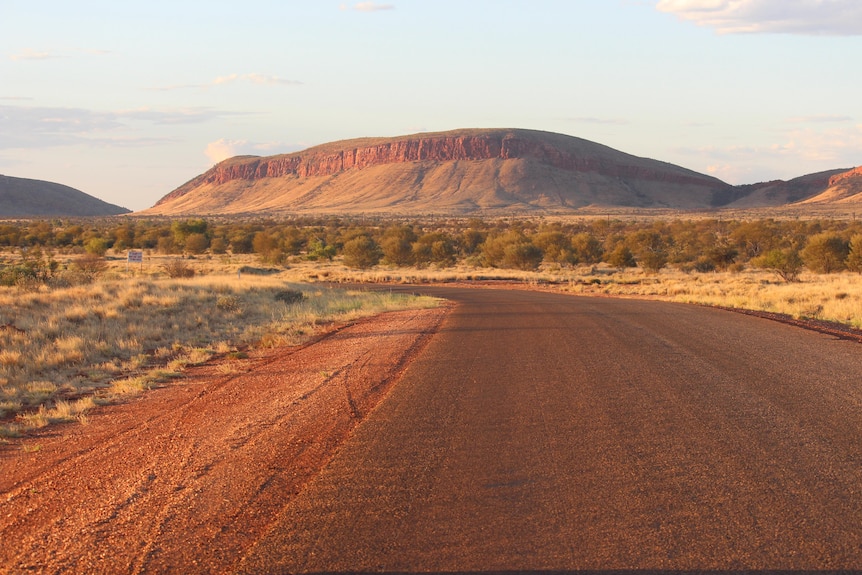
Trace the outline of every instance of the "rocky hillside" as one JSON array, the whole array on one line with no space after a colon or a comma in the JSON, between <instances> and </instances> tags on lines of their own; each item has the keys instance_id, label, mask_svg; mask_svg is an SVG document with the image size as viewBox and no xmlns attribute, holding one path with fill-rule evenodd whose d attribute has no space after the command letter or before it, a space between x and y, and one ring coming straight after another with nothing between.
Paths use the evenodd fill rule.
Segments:
<instances>
[{"instance_id":1,"label":"rocky hillside","mask_svg":"<svg viewBox=\"0 0 862 575\"><path fill-rule=\"evenodd\" d=\"M320 213L459 214L482 213L555 213L590 206L665 207L687 209L715 207L737 199L734 188L720 180L667 163L634 156L592 142L565 135L530 130L504 129L426 133L394 138L357 139L322 145L297 153L268 157L243 156L226 160L165 196L144 214L218 214L311 212Z\"/></svg>"},{"instance_id":2,"label":"rocky hillside","mask_svg":"<svg viewBox=\"0 0 862 575\"><path fill-rule=\"evenodd\" d=\"M841 205L850 204L862 204L862 166L857 168L832 175L829 179L825 190L815 195L804 200L801 204L811 204L815 205L830 204L837 204Z\"/></svg>"},{"instance_id":3,"label":"rocky hillside","mask_svg":"<svg viewBox=\"0 0 862 575\"><path fill-rule=\"evenodd\" d=\"M821 193L830 186L830 180L834 177L845 172L847 170L839 169L802 176L788 181L778 180L748 185L736 186L738 200L734 201L729 207L740 208L765 207L778 207L805 201Z\"/></svg>"},{"instance_id":4,"label":"rocky hillside","mask_svg":"<svg viewBox=\"0 0 862 575\"><path fill-rule=\"evenodd\" d=\"M38 180L12 177L0 175L0 217L10 218L60 216L65 217L88 216L107 216L128 213L127 209L107 203L76 189L60 184Z\"/></svg>"}]
</instances>

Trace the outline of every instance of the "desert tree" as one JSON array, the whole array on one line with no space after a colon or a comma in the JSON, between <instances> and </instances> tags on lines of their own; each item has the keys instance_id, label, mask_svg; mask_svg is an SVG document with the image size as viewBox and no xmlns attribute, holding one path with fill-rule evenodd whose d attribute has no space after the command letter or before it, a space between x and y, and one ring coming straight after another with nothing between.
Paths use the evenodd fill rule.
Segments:
<instances>
[{"instance_id":1,"label":"desert tree","mask_svg":"<svg viewBox=\"0 0 862 575\"><path fill-rule=\"evenodd\" d=\"M261 262L273 264L279 264L284 261L285 255L280 239L274 234L263 230L255 233L252 243L254 253L257 254Z\"/></svg>"},{"instance_id":2,"label":"desert tree","mask_svg":"<svg viewBox=\"0 0 862 575\"><path fill-rule=\"evenodd\" d=\"M850 249L849 243L839 235L828 232L824 232L812 236L800 254L807 268L816 273L832 273L845 269L845 262L848 257Z\"/></svg>"},{"instance_id":3,"label":"desert tree","mask_svg":"<svg viewBox=\"0 0 862 575\"><path fill-rule=\"evenodd\" d=\"M109 248L108 242L105 238L97 237L92 237L85 242L84 248L87 253L102 257L104 256Z\"/></svg>"},{"instance_id":4,"label":"desert tree","mask_svg":"<svg viewBox=\"0 0 862 575\"><path fill-rule=\"evenodd\" d=\"M431 264L431 263L444 267L453 266L456 260L456 252L454 243L450 236L442 232L430 232L424 234L415 241L411 247L413 260L418 265Z\"/></svg>"},{"instance_id":5,"label":"desert tree","mask_svg":"<svg viewBox=\"0 0 862 575\"><path fill-rule=\"evenodd\" d=\"M751 260L751 264L756 267L774 272L783 280L789 282L793 282L798 281L799 274L804 266L804 263L798 251L791 248L780 249L776 248L769 251Z\"/></svg>"},{"instance_id":6,"label":"desert tree","mask_svg":"<svg viewBox=\"0 0 862 575\"><path fill-rule=\"evenodd\" d=\"M571 237L571 245L574 257L578 263L589 264L594 264L602 261L604 251L601 243L596 236L588 232L580 232Z\"/></svg>"},{"instance_id":7,"label":"desert tree","mask_svg":"<svg viewBox=\"0 0 862 575\"><path fill-rule=\"evenodd\" d=\"M337 253L337 247L331 244L328 244L324 238L315 238L309 242L306 258L311 261L319 261L323 260L332 261Z\"/></svg>"},{"instance_id":8,"label":"desert tree","mask_svg":"<svg viewBox=\"0 0 862 575\"><path fill-rule=\"evenodd\" d=\"M851 239L849 245L849 252L845 262L847 269L856 272L862 272L862 234L856 234Z\"/></svg>"},{"instance_id":9,"label":"desert tree","mask_svg":"<svg viewBox=\"0 0 862 575\"><path fill-rule=\"evenodd\" d=\"M228 244L225 238L219 236L213 238L211 242L209 247L212 253L217 255L226 254L228 250Z\"/></svg>"},{"instance_id":10,"label":"desert tree","mask_svg":"<svg viewBox=\"0 0 862 575\"><path fill-rule=\"evenodd\" d=\"M544 254L541 249L534 245L527 240L510 243L505 246L502 264L503 267L527 271L533 271L538 269L544 258Z\"/></svg>"},{"instance_id":11,"label":"desert tree","mask_svg":"<svg viewBox=\"0 0 862 575\"><path fill-rule=\"evenodd\" d=\"M730 239L743 257L747 260L755 258L778 246L781 235L777 225L771 220L756 220L758 221L743 222L736 226L730 233Z\"/></svg>"},{"instance_id":12,"label":"desert tree","mask_svg":"<svg viewBox=\"0 0 862 575\"><path fill-rule=\"evenodd\" d=\"M363 269L368 269L378 264L382 258L382 254L379 246L372 237L366 234L362 234L354 237L344 243L342 251L345 265L352 268Z\"/></svg>"},{"instance_id":13,"label":"desert tree","mask_svg":"<svg viewBox=\"0 0 862 575\"><path fill-rule=\"evenodd\" d=\"M562 231L558 229L549 229L539 231L530 238L532 244L541 250L545 261L559 264L570 263L574 263L575 259L569 237Z\"/></svg>"},{"instance_id":14,"label":"desert tree","mask_svg":"<svg viewBox=\"0 0 862 575\"><path fill-rule=\"evenodd\" d=\"M520 243L526 243L528 240L522 233L516 230L509 230L505 231L493 230L488 236L482 244L481 249L482 260L483 264L489 267L507 267L504 262L506 255L506 250L508 246Z\"/></svg>"},{"instance_id":15,"label":"desert tree","mask_svg":"<svg viewBox=\"0 0 862 575\"><path fill-rule=\"evenodd\" d=\"M610 265L619 269L635 267L637 264L634 255L629 247L623 243L619 243L614 249L606 254L606 262Z\"/></svg>"},{"instance_id":16,"label":"desert tree","mask_svg":"<svg viewBox=\"0 0 862 575\"><path fill-rule=\"evenodd\" d=\"M187 236L185 242L185 251L192 254L202 254L209 248L210 242L206 235L202 233L192 233Z\"/></svg>"},{"instance_id":17,"label":"desert tree","mask_svg":"<svg viewBox=\"0 0 862 575\"><path fill-rule=\"evenodd\" d=\"M415 259L413 245L417 240L417 236L412 227L404 225L400 226L392 226L386 229L380 242L380 247L382 251L384 263L399 266L408 266L414 263Z\"/></svg>"},{"instance_id":18,"label":"desert tree","mask_svg":"<svg viewBox=\"0 0 862 575\"><path fill-rule=\"evenodd\" d=\"M731 245L725 244L718 244L708 249L705 255L715 268L721 270L725 270L735 262L739 254L737 248Z\"/></svg>"},{"instance_id":19,"label":"desert tree","mask_svg":"<svg viewBox=\"0 0 862 575\"><path fill-rule=\"evenodd\" d=\"M646 271L650 273L656 273L666 266L668 262L667 242L663 236L659 231L651 230L642 230L630 235L627 239L627 243L629 244L638 264Z\"/></svg>"}]
</instances>

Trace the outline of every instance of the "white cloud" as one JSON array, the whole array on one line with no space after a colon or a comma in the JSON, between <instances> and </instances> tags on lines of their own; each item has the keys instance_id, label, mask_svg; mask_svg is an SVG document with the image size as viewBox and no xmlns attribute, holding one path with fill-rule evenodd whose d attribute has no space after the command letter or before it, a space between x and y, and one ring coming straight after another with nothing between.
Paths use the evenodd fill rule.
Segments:
<instances>
[{"instance_id":1,"label":"white cloud","mask_svg":"<svg viewBox=\"0 0 862 575\"><path fill-rule=\"evenodd\" d=\"M18 61L33 60L45 60L59 57L55 54L47 51L39 51L31 49L25 49L17 53L9 56L10 60Z\"/></svg>"},{"instance_id":2,"label":"white cloud","mask_svg":"<svg viewBox=\"0 0 862 575\"><path fill-rule=\"evenodd\" d=\"M306 148L306 145L287 144L279 142L250 142L246 140L234 140L222 138L221 139L208 143L205 149L204 153L209 159L212 165L232 157L242 155L268 155L284 153L288 153Z\"/></svg>"},{"instance_id":3,"label":"white cloud","mask_svg":"<svg viewBox=\"0 0 862 575\"><path fill-rule=\"evenodd\" d=\"M341 10L353 10L363 12L373 12L390 10L394 10L395 6L391 4L380 4L373 2L360 2L351 6L344 4L339 5Z\"/></svg>"},{"instance_id":4,"label":"white cloud","mask_svg":"<svg viewBox=\"0 0 862 575\"><path fill-rule=\"evenodd\" d=\"M682 19L692 21L699 25L713 28L720 33L782 33L812 35L862 35L862 3L858 0L659 0L656 8L661 11L675 14Z\"/></svg>"},{"instance_id":5,"label":"white cloud","mask_svg":"<svg viewBox=\"0 0 862 575\"><path fill-rule=\"evenodd\" d=\"M204 152L212 164L216 164L226 159L240 154L238 150L248 143L243 140L229 140L224 138L208 143Z\"/></svg>"}]
</instances>

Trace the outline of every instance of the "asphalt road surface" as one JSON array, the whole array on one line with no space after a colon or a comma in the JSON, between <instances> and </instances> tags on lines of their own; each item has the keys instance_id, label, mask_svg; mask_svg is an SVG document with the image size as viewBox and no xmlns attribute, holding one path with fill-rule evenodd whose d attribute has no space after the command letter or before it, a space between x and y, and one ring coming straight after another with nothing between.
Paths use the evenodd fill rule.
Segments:
<instances>
[{"instance_id":1,"label":"asphalt road surface","mask_svg":"<svg viewBox=\"0 0 862 575\"><path fill-rule=\"evenodd\" d=\"M701 307L631 300L586 298L522 291L429 288L421 291L448 297L459 304L391 393L359 427L320 474L285 509L272 530L247 555L239 568L245 572L501 572L639 569L664 570L803 570L862 569L862 345L775 322Z\"/></svg>"}]
</instances>

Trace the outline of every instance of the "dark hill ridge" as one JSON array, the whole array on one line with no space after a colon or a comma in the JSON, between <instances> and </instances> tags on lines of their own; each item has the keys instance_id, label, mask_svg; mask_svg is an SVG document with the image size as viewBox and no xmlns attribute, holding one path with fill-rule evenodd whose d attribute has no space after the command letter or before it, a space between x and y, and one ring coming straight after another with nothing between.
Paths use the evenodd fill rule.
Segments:
<instances>
[{"instance_id":1,"label":"dark hill ridge","mask_svg":"<svg viewBox=\"0 0 862 575\"><path fill-rule=\"evenodd\" d=\"M105 202L71 187L46 181L12 177L0 175L0 217L8 217L12 218L60 216L65 217L90 216L108 216L129 213L127 209Z\"/></svg>"},{"instance_id":2,"label":"dark hill ridge","mask_svg":"<svg viewBox=\"0 0 862 575\"><path fill-rule=\"evenodd\" d=\"M774 206L810 199L826 189L842 169L792 180L734 187L718 179L671 164L627 154L603 145L567 135L524 129L473 129L385 138L365 138L329 143L291 154L264 157L239 156L224 161L165 196L144 214L185 215L311 213L462 214L562 213L589 206L613 207L695 209ZM839 182L841 197L851 197L859 178Z\"/></svg>"},{"instance_id":3,"label":"dark hill ridge","mask_svg":"<svg viewBox=\"0 0 862 575\"><path fill-rule=\"evenodd\" d=\"M723 203L734 188L718 179L663 162L629 155L599 144L564 135L536 130L462 130L387 138L366 138L326 144L295 153L268 157L242 156L226 160L162 198L148 213L233 213L313 211L321 212L464 213L479 211L567 211L589 205L701 208Z\"/></svg>"}]
</instances>

